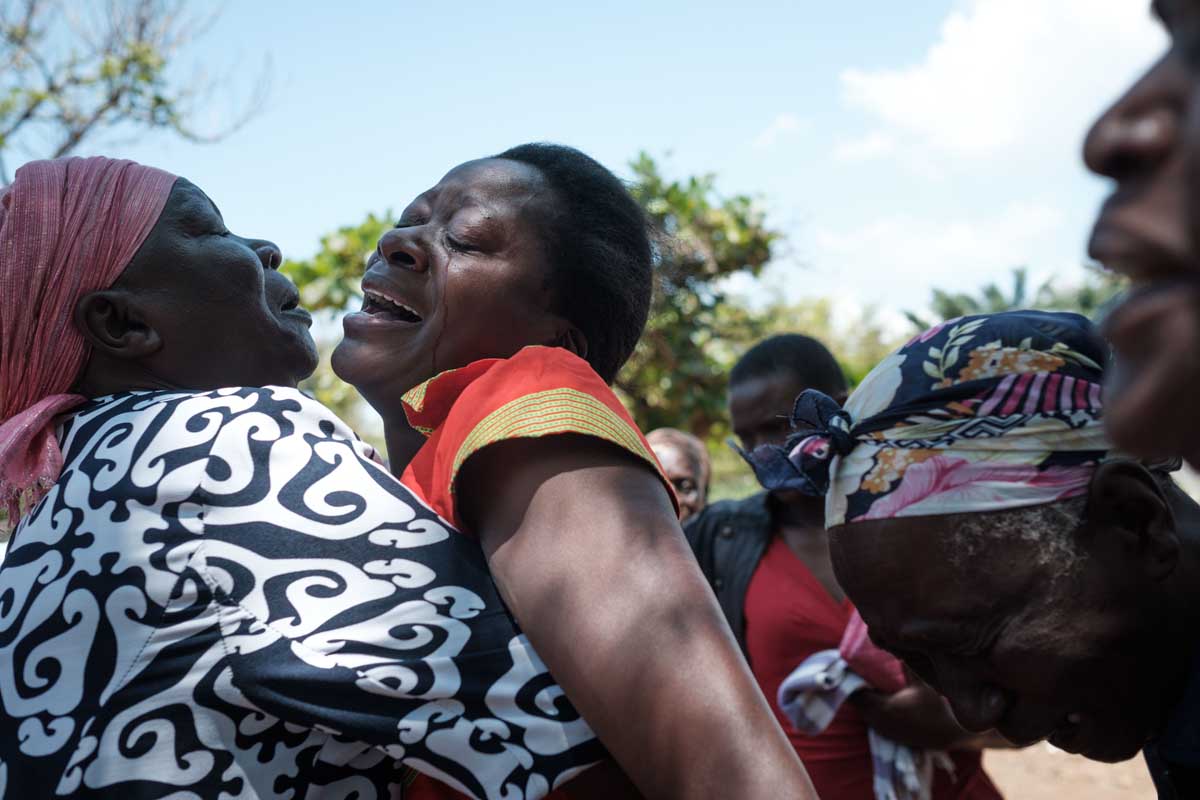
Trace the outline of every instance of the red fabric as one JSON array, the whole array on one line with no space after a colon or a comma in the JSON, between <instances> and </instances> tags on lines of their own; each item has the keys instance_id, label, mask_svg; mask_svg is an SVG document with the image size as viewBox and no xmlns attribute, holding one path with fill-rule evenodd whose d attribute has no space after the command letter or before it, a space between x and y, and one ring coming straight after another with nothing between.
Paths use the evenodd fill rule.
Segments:
<instances>
[{"instance_id":1,"label":"red fabric","mask_svg":"<svg viewBox=\"0 0 1200 800\"><path fill-rule=\"evenodd\" d=\"M776 701L779 685L803 660L817 652L837 648L855 611L849 600L838 604L780 536L774 538L750 582L745 601L746 643L752 672L811 777L819 796L827 800L874 800L873 771L865 722L852 703L844 704L822 736L810 737L795 730L777 707ZM955 752L956 780L952 781L945 771L938 770L933 791L934 800L1002 800L983 770L980 752Z\"/></svg>"},{"instance_id":2,"label":"red fabric","mask_svg":"<svg viewBox=\"0 0 1200 800\"><path fill-rule=\"evenodd\" d=\"M17 170L13 183L0 192L0 508L7 510L7 526L14 526L20 509L34 503L58 478L63 459L54 432L55 417L85 400L69 392L88 356L87 344L71 319L77 302L84 294L107 288L118 278L160 216L176 176L127 161L98 157L32 161Z\"/></svg>"},{"instance_id":3,"label":"red fabric","mask_svg":"<svg viewBox=\"0 0 1200 800\"><path fill-rule=\"evenodd\" d=\"M422 774L417 774L412 783L403 791L403 800L471 800L470 796L456 791L448 786Z\"/></svg>"},{"instance_id":4,"label":"red fabric","mask_svg":"<svg viewBox=\"0 0 1200 800\"><path fill-rule=\"evenodd\" d=\"M573 389L596 401L606 410L629 444L620 446L645 461L661 479L677 511L678 507L674 493L645 439L618 398L586 361L562 348L527 347L508 359L489 359L477 361L463 368L443 373L426 383L423 396L406 395L406 414L412 427L429 431L429 438L402 475L402 482L417 492L433 510L461 531L462 527L454 501L455 460L463 443L490 414L513 402L537 393L560 389ZM580 416L577 422L568 421L570 432L589 435L588 421ZM513 437L542 435L524 430Z\"/></svg>"},{"instance_id":5,"label":"red fabric","mask_svg":"<svg viewBox=\"0 0 1200 800\"><path fill-rule=\"evenodd\" d=\"M892 655L874 645L869 636L867 627L858 612L854 611L847 625L838 649L842 657L854 672L866 680L875 689L890 693L898 691L906 686L907 682L902 663Z\"/></svg>"}]
</instances>

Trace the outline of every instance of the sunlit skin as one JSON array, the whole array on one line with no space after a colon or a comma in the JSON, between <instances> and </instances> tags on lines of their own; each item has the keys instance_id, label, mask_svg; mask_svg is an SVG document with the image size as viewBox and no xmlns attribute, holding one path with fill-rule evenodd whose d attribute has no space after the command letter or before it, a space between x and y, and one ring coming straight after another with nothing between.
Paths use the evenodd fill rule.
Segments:
<instances>
[{"instance_id":1,"label":"sunlit skin","mask_svg":"<svg viewBox=\"0 0 1200 800\"><path fill-rule=\"evenodd\" d=\"M674 488L680 508L680 518L681 522L686 520L703 509L706 503L706 488L703 484L702 466L682 447L666 442L652 442L652 447L666 476Z\"/></svg>"},{"instance_id":2,"label":"sunlit skin","mask_svg":"<svg viewBox=\"0 0 1200 800\"><path fill-rule=\"evenodd\" d=\"M867 622L873 640L899 657L950 701L957 720L970 731L996 729L1013 743L1027 744L1046 738L1061 749L1106 762L1132 758L1160 728L1181 693L1196 642L1199 507L1176 489L1166 496L1144 469L1127 461L1102 466L1093 481L1084 525L1072 534L1085 555L1078 570L1065 574L1059 558L1040 558L1036 543L1013 537L981 539L970 555L956 549L954 537L961 515L852 522L830 532L835 571Z\"/></svg>"},{"instance_id":3,"label":"sunlit skin","mask_svg":"<svg viewBox=\"0 0 1200 800\"><path fill-rule=\"evenodd\" d=\"M161 216L117 282L111 288L84 296L76 306L75 322L91 346L92 354L76 389L92 398L122 391L163 388L201 390L232 386L295 385L315 369L318 354L309 331L312 317L298 306L299 292L291 282L277 271L282 259L278 246L264 239L242 237L229 232L217 207L198 187L180 178L172 189Z\"/></svg>"},{"instance_id":4,"label":"sunlit skin","mask_svg":"<svg viewBox=\"0 0 1200 800\"><path fill-rule=\"evenodd\" d=\"M1159 0L1152 7L1171 35L1170 49L1093 125L1084 145L1084 158L1090 170L1114 181L1114 190L1099 213L1089 246L1090 255L1108 268L1129 277L1134 288L1129 299L1110 316L1105 330L1118 354L1118 367L1110 377L1105 417L1112 437L1123 450L1145 456L1182 455L1200 464L1200 430L1191 403L1200 392L1200 260L1196 245L1200 221L1200 199L1193 188L1200 173L1200 120L1193 106L1200 79L1200 3L1195 0Z\"/></svg>"}]
</instances>

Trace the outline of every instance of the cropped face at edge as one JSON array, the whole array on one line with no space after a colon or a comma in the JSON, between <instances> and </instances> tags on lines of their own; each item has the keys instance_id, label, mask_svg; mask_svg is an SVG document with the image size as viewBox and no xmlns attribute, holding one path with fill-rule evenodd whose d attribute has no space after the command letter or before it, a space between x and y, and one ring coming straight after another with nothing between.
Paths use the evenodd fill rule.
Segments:
<instances>
[{"instance_id":1,"label":"cropped face at edge","mask_svg":"<svg viewBox=\"0 0 1200 800\"><path fill-rule=\"evenodd\" d=\"M1084 159L1090 171L1113 181L1113 190L1098 214L1089 243L1089 254L1106 267L1130 278L1136 287L1200 273L1188 217L1188 168L1189 114L1200 71L1200 53L1192 42L1200 33L1200 0L1156 0L1153 8L1173 37L1168 51L1094 123L1084 143Z\"/></svg>"},{"instance_id":2,"label":"cropped face at edge","mask_svg":"<svg viewBox=\"0 0 1200 800\"><path fill-rule=\"evenodd\" d=\"M571 326L551 310L553 299L544 233L552 191L536 168L505 159L483 159L459 165L405 209L398 223L380 239L362 282L364 301L361 311L349 314L344 322L345 338L334 353L333 366L338 375L355 386L373 406L387 414L398 407L403 393L438 373L485 358L511 356L527 345L557 344Z\"/></svg>"},{"instance_id":3,"label":"cropped face at edge","mask_svg":"<svg viewBox=\"0 0 1200 800\"><path fill-rule=\"evenodd\" d=\"M160 385L201 390L230 386L295 385L315 369L318 355L310 332L311 316L298 306L297 287L277 271L282 259L279 248L267 240L241 237L230 232L215 204L198 187L181 178L174 184L161 216L113 288L82 298L76 316L93 347L93 359L111 354L118 359L132 359Z\"/></svg>"},{"instance_id":4,"label":"cropped face at edge","mask_svg":"<svg viewBox=\"0 0 1200 800\"><path fill-rule=\"evenodd\" d=\"M873 641L900 658L949 701L959 723L971 731L997 730L1014 744L1025 745L1047 738L1058 748L1106 762L1133 758L1162 719L1164 677L1154 663L1155 637L1146 627L1136 589L1123 577L1103 568L1101 559L1083 558L1072 571L1056 549L1053 558L1027 537L973 536L969 547L954 536L965 515L858 521L831 530L831 550L838 579L867 622Z\"/></svg>"},{"instance_id":5,"label":"cropped face at edge","mask_svg":"<svg viewBox=\"0 0 1200 800\"><path fill-rule=\"evenodd\" d=\"M1090 256L1109 269L1131 279L1131 294L1107 319L1106 332L1118 357L1108 382L1106 420L1111 437L1125 450L1153 459L1178 454L1200 462L1200 427L1195 426L1186 396L1200 387L1200 367L1192 355L1200 345L1200 254L1196 248L1200 229L1200 196L1194 188L1200 175L1200 117L1195 102L1200 85L1200 0L1156 0L1152 7L1172 38L1167 52L1096 121L1085 142L1084 157L1090 170L1113 181L1114 190L1099 213L1089 245Z\"/></svg>"}]
</instances>

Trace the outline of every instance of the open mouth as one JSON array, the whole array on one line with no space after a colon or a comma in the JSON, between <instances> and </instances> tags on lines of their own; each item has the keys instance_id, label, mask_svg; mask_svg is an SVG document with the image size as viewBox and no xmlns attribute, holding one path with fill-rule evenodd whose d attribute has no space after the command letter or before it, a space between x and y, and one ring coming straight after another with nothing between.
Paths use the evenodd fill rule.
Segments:
<instances>
[{"instance_id":1,"label":"open mouth","mask_svg":"<svg viewBox=\"0 0 1200 800\"><path fill-rule=\"evenodd\" d=\"M280 302L278 308L278 316L285 318L299 320L307 326L311 326L312 322L312 316L307 310L300 306L300 301L299 292L294 287L290 287Z\"/></svg>"},{"instance_id":2,"label":"open mouth","mask_svg":"<svg viewBox=\"0 0 1200 800\"><path fill-rule=\"evenodd\" d=\"M413 324L419 323L424 320L418 313L408 306L398 301L371 290L364 290L364 297L362 311L367 314L386 319Z\"/></svg>"}]
</instances>

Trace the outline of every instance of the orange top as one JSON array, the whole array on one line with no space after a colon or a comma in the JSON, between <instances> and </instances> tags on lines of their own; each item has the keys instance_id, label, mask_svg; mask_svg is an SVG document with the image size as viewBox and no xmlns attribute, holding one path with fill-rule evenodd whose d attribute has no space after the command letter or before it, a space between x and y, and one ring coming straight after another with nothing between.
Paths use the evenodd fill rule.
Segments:
<instances>
[{"instance_id":1,"label":"orange top","mask_svg":"<svg viewBox=\"0 0 1200 800\"><path fill-rule=\"evenodd\" d=\"M457 530L463 530L454 501L456 477L468 458L486 446L505 440L563 434L579 434L603 439L643 460L661 479L677 509L674 493L649 445L618 398L585 360L562 348L530 346L508 359L485 359L456 370L444 372L404 394L403 403L410 426L429 437L400 479Z\"/></svg>"}]
</instances>

